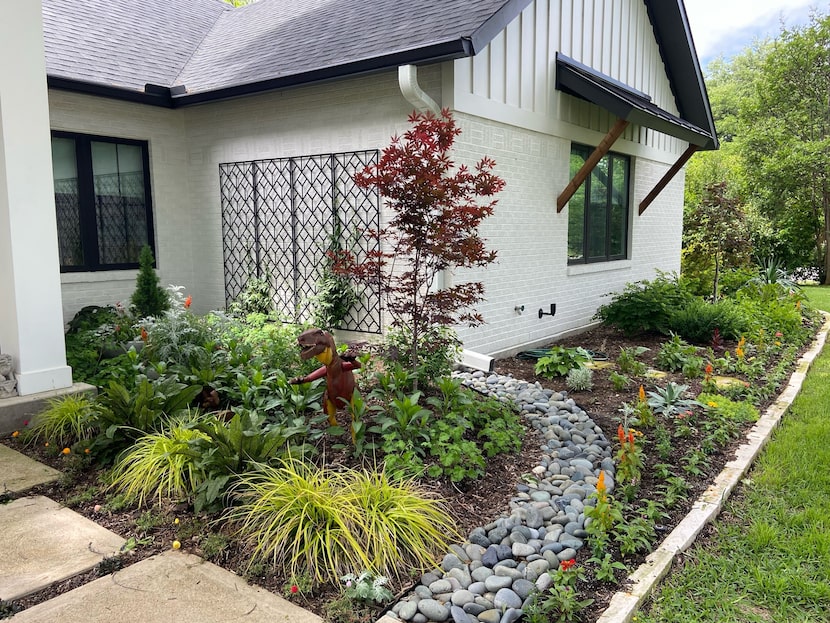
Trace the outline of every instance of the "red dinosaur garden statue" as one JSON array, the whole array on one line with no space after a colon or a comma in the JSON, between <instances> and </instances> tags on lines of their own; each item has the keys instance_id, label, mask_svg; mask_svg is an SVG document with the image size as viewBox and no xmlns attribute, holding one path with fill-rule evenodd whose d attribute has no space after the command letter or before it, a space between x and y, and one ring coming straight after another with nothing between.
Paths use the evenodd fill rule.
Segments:
<instances>
[{"instance_id":1,"label":"red dinosaur garden statue","mask_svg":"<svg viewBox=\"0 0 830 623\"><path fill-rule=\"evenodd\" d=\"M325 377L326 381L326 390L323 397L324 403L324 409L328 417L329 424L333 426L337 424L336 413L338 406L347 406L352 399L355 389L355 379L352 371L362 366L353 356L338 354L333 337L330 333L318 328L312 328L302 333L298 338L298 344L301 349L301 359L306 360L314 357L325 365L304 377L298 377L291 379L290 384L300 384L310 382Z\"/></svg>"}]
</instances>

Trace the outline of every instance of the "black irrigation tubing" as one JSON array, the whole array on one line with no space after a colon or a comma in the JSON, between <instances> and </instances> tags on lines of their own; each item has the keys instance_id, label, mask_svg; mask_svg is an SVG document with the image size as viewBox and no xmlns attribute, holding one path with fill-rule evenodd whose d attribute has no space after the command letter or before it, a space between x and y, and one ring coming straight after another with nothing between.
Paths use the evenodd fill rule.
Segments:
<instances>
[{"instance_id":1,"label":"black irrigation tubing","mask_svg":"<svg viewBox=\"0 0 830 623\"><path fill-rule=\"evenodd\" d=\"M526 360L537 360L550 354L550 349L533 349L525 351L519 352L516 356L517 359ZM608 357L606 353L585 349L588 354L590 355L592 360L599 361L607 361Z\"/></svg>"}]
</instances>

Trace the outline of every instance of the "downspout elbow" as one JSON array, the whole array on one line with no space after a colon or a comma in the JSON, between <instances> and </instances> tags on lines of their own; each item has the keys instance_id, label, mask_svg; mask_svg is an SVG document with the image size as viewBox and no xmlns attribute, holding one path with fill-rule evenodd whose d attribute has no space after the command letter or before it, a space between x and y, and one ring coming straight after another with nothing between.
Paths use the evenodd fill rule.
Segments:
<instances>
[{"instance_id":1,"label":"downspout elbow","mask_svg":"<svg viewBox=\"0 0 830 623\"><path fill-rule=\"evenodd\" d=\"M403 96L409 103L413 105L418 112L424 113L429 111L437 115L440 113L440 107L432 98L421 89L418 83L417 67L414 65L403 65L398 68L399 87Z\"/></svg>"}]
</instances>

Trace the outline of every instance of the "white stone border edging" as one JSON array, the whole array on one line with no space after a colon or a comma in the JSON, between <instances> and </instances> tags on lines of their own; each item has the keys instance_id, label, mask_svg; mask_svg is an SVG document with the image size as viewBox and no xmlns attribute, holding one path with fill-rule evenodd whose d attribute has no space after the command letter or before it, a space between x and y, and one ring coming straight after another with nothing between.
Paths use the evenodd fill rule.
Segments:
<instances>
[{"instance_id":1,"label":"white stone border edging","mask_svg":"<svg viewBox=\"0 0 830 623\"><path fill-rule=\"evenodd\" d=\"M824 346L830 326L830 313L823 312L825 322L808 351L800 358L787 386L748 433L746 442L738 448L734 459L728 462L715 480L693 505L689 513L664 540L628 578L629 590L616 592L606 610L595 623L630 623L633 617L663 577L668 573L676 556L684 551L690 546L706 524L714 519L721 511L723 504L747 472L801 389L808 370Z\"/></svg>"}]
</instances>

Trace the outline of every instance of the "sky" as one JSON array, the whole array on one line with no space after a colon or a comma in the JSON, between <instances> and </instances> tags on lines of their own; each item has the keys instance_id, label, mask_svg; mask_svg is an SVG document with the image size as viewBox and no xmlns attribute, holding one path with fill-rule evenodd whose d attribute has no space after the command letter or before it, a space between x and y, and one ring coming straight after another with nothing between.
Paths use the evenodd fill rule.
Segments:
<instances>
[{"instance_id":1,"label":"sky","mask_svg":"<svg viewBox=\"0 0 830 623\"><path fill-rule=\"evenodd\" d=\"M722 54L728 58L740 52L756 39L774 38L780 31L782 21L788 27L795 27L807 23L811 8L817 8L822 14L830 14L830 1L826 0L685 0L685 5L698 55L703 68L713 59Z\"/></svg>"}]
</instances>

